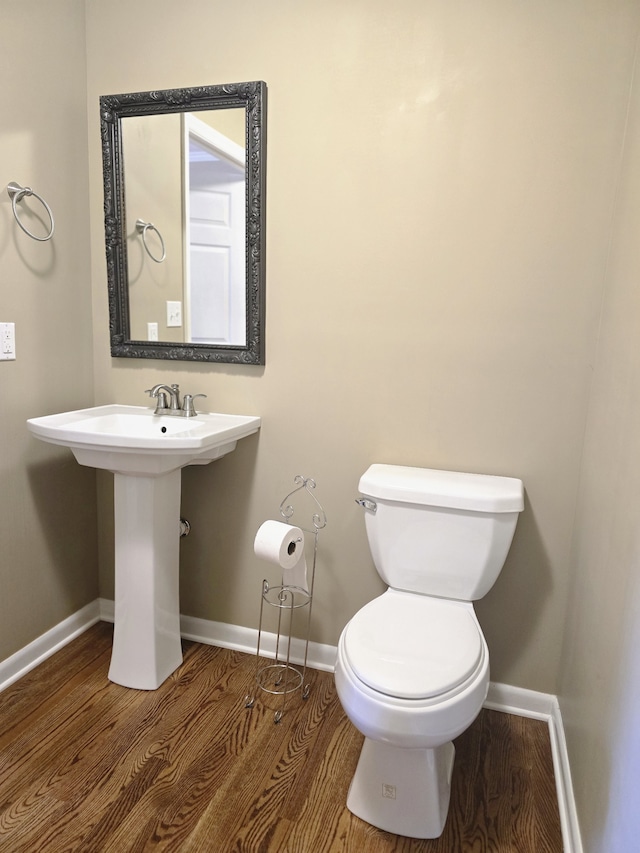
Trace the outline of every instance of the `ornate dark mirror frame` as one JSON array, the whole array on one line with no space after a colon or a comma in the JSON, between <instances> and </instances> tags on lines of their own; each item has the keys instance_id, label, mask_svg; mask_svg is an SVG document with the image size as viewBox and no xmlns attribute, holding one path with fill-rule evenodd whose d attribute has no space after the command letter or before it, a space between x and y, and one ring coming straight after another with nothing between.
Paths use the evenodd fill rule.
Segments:
<instances>
[{"instance_id":1,"label":"ornate dark mirror frame","mask_svg":"<svg viewBox=\"0 0 640 853\"><path fill-rule=\"evenodd\" d=\"M147 358L245 364L265 364L265 237L266 83L259 81L242 83L102 96L100 102L104 189L104 212L110 323L111 355L117 357ZM131 340L125 206L125 181L121 121L124 117L238 108L246 109L246 325L246 345L238 346Z\"/></svg>"}]
</instances>

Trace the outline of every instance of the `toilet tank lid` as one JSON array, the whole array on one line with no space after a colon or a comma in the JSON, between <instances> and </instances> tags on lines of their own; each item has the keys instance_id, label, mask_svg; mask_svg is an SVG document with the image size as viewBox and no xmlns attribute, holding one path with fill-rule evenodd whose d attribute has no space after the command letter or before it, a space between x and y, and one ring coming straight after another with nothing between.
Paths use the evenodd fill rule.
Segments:
<instances>
[{"instance_id":1,"label":"toilet tank lid","mask_svg":"<svg viewBox=\"0 0 640 853\"><path fill-rule=\"evenodd\" d=\"M524 490L522 480L515 478L490 475L455 472L423 468L375 463L360 478L359 489L363 494L378 499L491 513L521 512L524 507Z\"/></svg>"}]
</instances>

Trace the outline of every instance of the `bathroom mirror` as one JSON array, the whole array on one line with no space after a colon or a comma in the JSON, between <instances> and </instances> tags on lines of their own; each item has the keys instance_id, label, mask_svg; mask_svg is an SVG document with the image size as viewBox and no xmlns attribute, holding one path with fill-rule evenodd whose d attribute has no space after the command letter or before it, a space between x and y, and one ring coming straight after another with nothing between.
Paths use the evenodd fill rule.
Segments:
<instances>
[{"instance_id":1,"label":"bathroom mirror","mask_svg":"<svg viewBox=\"0 0 640 853\"><path fill-rule=\"evenodd\" d=\"M264 365L266 85L261 81L240 83L102 96L100 102L104 187L104 210L111 350L112 356Z\"/></svg>"}]
</instances>

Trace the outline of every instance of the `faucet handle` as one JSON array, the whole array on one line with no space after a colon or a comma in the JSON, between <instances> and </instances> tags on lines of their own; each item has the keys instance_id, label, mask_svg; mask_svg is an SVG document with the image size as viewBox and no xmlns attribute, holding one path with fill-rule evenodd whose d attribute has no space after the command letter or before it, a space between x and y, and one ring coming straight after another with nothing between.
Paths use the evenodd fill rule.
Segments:
<instances>
[{"instance_id":1,"label":"faucet handle","mask_svg":"<svg viewBox=\"0 0 640 853\"><path fill-rule=\"evenodd\" d=\"M185 417L191 417L197 415L197 413L193 404L193 400L198 397L206 397L206 394L199 394L193 395L189 394L185 394L183 400L183 411Z\"/></svg>"},{"instance_id":2,"label":"faucet handle","mask_svg":"<svg viewBox=\"0 0 640 853\"><path fill-rule=\"evenodd\" d=\"M171 390L172 392L170 405L171 409L175 410L179 410L181 407L179 388L179 386L176 382L171 385Z\"/></svg>"}]
</instances>

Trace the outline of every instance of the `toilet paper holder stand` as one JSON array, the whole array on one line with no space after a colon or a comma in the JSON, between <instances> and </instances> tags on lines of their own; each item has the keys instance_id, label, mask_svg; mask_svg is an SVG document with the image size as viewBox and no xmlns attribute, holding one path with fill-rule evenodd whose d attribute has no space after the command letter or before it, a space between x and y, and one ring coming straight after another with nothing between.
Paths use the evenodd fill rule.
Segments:
<instances>
[{"instance_id":1,"label":"toilet paper holder stand","mask_svg":"<svg viewBox=\"0 0 640 853\"><path fill-rule=\"evenodd\" d=\"M311 527L303 526L297 520L297 526L305 533L305 551L313 551L306 588L285 583L284 576L279 584L272 586L266 578L262 581L255 675L250 689L245 698L245 707L251 708L255 705L256 690L280 697L280 706L274 713L274 722L279 723L283 716L288 696L299 689L304 701L309 697L310 685L306 679L309 639L319 533L327 524L326 513L314 493L316 481L297 474L293 481L297 486L280 502L280 515L287 523L291 523L295 512L294 506L303 497L310 497L312 502ZM276 632L269 633L265 630L266 612L275 614ZM302 636L294 636L294 625L296 621L303 623Z\"/></svg>"}]
</instances>

